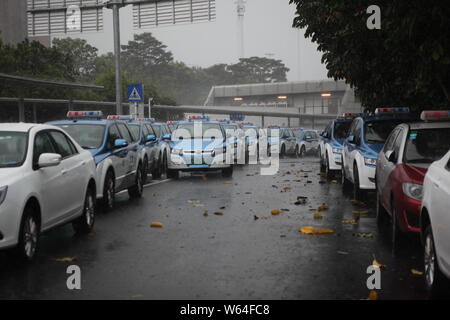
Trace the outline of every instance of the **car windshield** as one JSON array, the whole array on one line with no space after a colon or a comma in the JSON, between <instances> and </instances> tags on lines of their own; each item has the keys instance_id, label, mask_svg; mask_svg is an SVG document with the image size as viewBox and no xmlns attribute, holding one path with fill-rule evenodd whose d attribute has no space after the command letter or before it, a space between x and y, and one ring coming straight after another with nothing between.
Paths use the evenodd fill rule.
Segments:
<instances>
[{"instance_id":1,"label":"car windshield","mask_svg":"<svg viewBox=\"0 0 450 320\"><path fill-rule=\"evenodd\" d=\"M99 148L102 144L104 136L105 129L105 125L81 124L69 124L57 125L68 133L82 148L87 149L95 149Z\"/></svg>"},{"instance_id":2,"label":"car windshield","mask_svg":"<svg viewBox=\"0 0 450 320\"><path fill-rule=\"evenodd\" d=\"M350 127L352 122L350 121L346 122L335 122L334 127L334 138L337 139L343 139L347 137L347 133Z\"/></svg>"},{"instance_id":3,"label":"car windshield","mask_svg":"<svg viewBox=\"0 0 450 320\"><path fill-rule=\"evenodd\" d=\"M365 135L365 142L371 144L384 144L387 138L391 132L397 125L405 122L405 120L388 119L390 120L386 120L370 121L366 122L364 127Z\"/></svg>"},{"instance_id":4,"label":"car windshield","mask_svg":"<svg viewBox=\"0 0 450 320\"><path fill-rule=\"evenodd\" d=\"M27 147L27 133L19 132L10 132L0 131L0 168L11 167L16 167L22 165L25 159Z\"/></svg>"},{"instance_id":5,"label":"car windshield","mask_svg":"<svg viewBox=\"0 0 450 320\"><path fill-rule=\"evenodd\" d=\"M140 134L140 125L136 124L129 124L129 127L132 132L133 136L136 137L137 140L139 140Z\"/></svg>"},{"instance_id":6,"label":"car windshield","mask_svg":"<svg viewBox=\"0 0 450 320\"><path fill-rule=\"evenodd\" d=\"M450 128L437 128L433 129L429 129L411 130L407 139L404 155L404 162L411 164L418 163L429 164L442 158L450 149Z\"/></svg>"},{"instance_id":7,"label":"car windshield","mask_svg":"<svg viewBox=\"0 0 450 320\"><path fill-rule=\"evenodd\" d=\"M200 139L204 138L209 139L213 137L216 139L223 139L223 135L222 130L220 125L215 123L208 123L194 122L196 123L183 124L179 124L173 135L175 139L179 140L180 136L183 139Z\"/></svg>"}]
</instances>

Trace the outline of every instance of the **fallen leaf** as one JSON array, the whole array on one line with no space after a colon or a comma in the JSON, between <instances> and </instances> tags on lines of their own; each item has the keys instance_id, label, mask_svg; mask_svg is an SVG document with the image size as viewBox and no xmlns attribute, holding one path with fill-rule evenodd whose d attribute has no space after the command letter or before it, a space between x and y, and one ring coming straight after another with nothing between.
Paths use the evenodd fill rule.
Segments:
<instances>
[{"instance_id":1,"label":"fallen leaf","mask_svg":"<svg viewBox=\"0 0 450 320\"><path fill-rule=\"evenodd\" d=\"M337 180L331 180L330 182L334 184L337 184Z\"/></svg>"},{"instance_id":2,"label":"fallen leaf","mask_svg":"<svg viewBox=\"0 0 450 320\"><path fill-rule=\"evenodd\" d=\"M233 182L231 181L226 181L222 183L226 184L233 184Z\"/></svg>"},{"instance_id":3,"label":"fallen leaf","mask_svg":"<svg viewBox=\"0 0 450 320\"><path fill-rule=\"evenodd\" d=\"M369 213L369 211L367 210L353 210L352 213L356 215L364 215Z\"/></svg>"},{"instance_id":4,"label":"fallen leaf","mask_svg":"<svg viewBox=\"0 0 450 320\"><path fill-rule=\"evenodd\" d=\"M204 204L196 203L192 205L195 207L204 207L205 205Z\"/></svg>"},{"instance_id":5,"label":"fallen leaf","mask_svg":"<svg viewBox=\"0 0 450 320\"><path fill-rule=\"evenodd\" d=\"M376 291L375 290L371 290L367 299L368 300L378 300L378 295Z\"/></svg>"},{"instance_id":6,"label":"fallen leaf","mask_svg":"<svg viewBox=\"0 0 450 320\"><path fill-rule=\"evenodd\" d=\"M223 216L225 214L221 211L217 211L215 212L214 213L214 214L219 216Z\"/></svg>"},{"instance_id":7,"label":"fallen leaf","mask_svg":"<svg viewBox=\"0 0 450 320\"><path fill-rule=\"evenodd\" d=\"M368 238L373 238L373 234L371 233L353 233L353 236L357 237Z\"/></svg>"},{"instance_id":8,"label":"fallen leaf","mask_svg":"<svg viewBox=\"0 0 450 320\"><path fill-rule=\"evenodd\" d=\"M328 234L333 233L335 232L331 229L317 229L313 227L309 226L307 226L299 229L299 232L306 234Z\"/></svg>"},{"instance_id":9,"label":"fallen leaf","mask_svg":"<svg viewBox=\"0 0 450 320\"><path fill-rule=\"evenodd\" d=\"M159 222L152 222L150 225L150 227L155 228L162 228L163 226L163 224Z\"/></svg>"},{"instance_id":10,"label":"fallen leaf","mask_svg":"<svg viewBox=\"0 0 450 320\"><path fill-rule=\"evenodd\" d=\"M364 207L367 205L363 202L358 200L351 200L351 203L354 205L362 207Z\"/></svg>"},{"instance_id":11,"label":"fallen leaf","mask_svg":"<svg viewBox=\"0 0 450 320\"><path fill-rule=\"evenodd\" d=\"M314 219L323 219L324 215L320 213L317 213L313 214Z\"/></svg>"},{"instance_id":12,"label":"fallen leaf","mask_svg":"<svg viewBox=\"0 0 450 320\"><path fill-rule=\"evenodd\" d=\"M378 262L375 258L375 256L372 263L372 265L381 269L381 270L385 270L387 267L387 266Z\"/></svg>"},{"instance_id":13,"label":"fallen leaf","mask_svg":"<svg viewBox=\"0 0 450 320\"><path fill-rule=\"evenodd\" d=\"M274 215L279 215L281 212L281 210L277 209L275 209L271 211L271 214Z\"/></svg>"},{"instance_id":14,"label":"fallen leaf","mask_svg":"<svg viewBox=\"0 0 450 320\"><path fill-rule=\"evenodd\" d=\"M259 219L259 217L255 215L254 214L254 219L255 221Z\"/></svg>"},{"instance_id":15,"label":"fallen leaf","mask_svg":"<svg viewBox=\"0 0 450 320\"><path fill-rule=\"evenodd\" d=\"M345 224L357 224L357 221L355 219L351 219L349 220L342 220L342 223Z\"/></svg>"},{"instance_id":16,"label":"fallen leaf","mask_svg":"<svg viewBox=\"0 0 450 320\"><path fill-rule=\"evenodd\" d=\"M203 212L203 216L206 216L204 217L208 216L208 210L206 210Z\"/></svg>"},{"instance_id":17,"label":"fallen leaf","mask_svg":"<svg viewBox=\"0 0 450 320\"><path fill-rule=\"evenodd\" d=\"M54 260L57 262L69 262L76 261L77 259L76 255L75 257L71 257L57 258Z\"/></svg>"},{"instance_id":18,"label":"fallen leaf","mask_svg":"<svg viewBox=\"0 0 450 320\"><path fill-rule=\"evenodd\" d=\"M329 206L325 205L322 205L320 206L316 209L320 212L321 211L325 211L329 209Z\"/></svg>"},{"instance_id":19,"label":"fallen leaf","mask_svg":"<svg viewBox=\"0 0 450 320\"><path fill-rule=\"evenodd\" d=\"M423 275L423 272L416 269L411 269L411 273L414 275Z\"/></svg>"},{"instance_id":20,"label":"fallen leaf","mask_svg":"<svg viewBox=\"0 0 450 320\"><path fill-rule=\"evenodd\" d=\"M349 253L345 251L337 251L338 254L344 255L348 255Z\"/></svg>"}]
</instances>

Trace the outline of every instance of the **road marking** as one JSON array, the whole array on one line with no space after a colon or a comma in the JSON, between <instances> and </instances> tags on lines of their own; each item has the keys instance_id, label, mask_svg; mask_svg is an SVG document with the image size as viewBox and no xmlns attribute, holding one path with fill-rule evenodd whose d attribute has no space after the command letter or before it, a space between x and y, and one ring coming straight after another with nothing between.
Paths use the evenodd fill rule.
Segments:
<instances>
[{"instance_id":1,"label":"road marking","mask_svg":"<svg viewBox=\"0 0 450 320\"><path fill-rule=\"evenodd\" d=\"M156 181L146 184L143 186L145 188L155 185L163 183L170 181L172 181L172 179L163 179L165 180ZM121 191L117 193L115 194L118 195L119 195L123 193L127 192L127 189Z\"/></svg>"}]
</instances>

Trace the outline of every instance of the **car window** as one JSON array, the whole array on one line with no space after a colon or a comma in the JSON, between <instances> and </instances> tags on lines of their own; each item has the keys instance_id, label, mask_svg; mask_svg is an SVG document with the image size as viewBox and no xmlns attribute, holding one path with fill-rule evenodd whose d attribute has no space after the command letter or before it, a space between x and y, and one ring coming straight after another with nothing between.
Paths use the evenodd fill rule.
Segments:
<instances>
[{"instance_id":1,"label":"car window","mask_svg":"<svg viewBox=\"0 0 450 320\"><path fill-rule=\"evenodd\" d=\"M2 131L0 134L0 168L10 167L14 167L22 165L25 160L27 149L28 134L23 132L12 132Z\"/></svg>"},{"instance_id":2,"label":"car window","mask_svg":"<svg viewBox=\"0 0 450 320\"><path fill-rule=\"evenodd\" d=\"M406 121L399 119L391 119L388 120L369 121L365 123L365 139L366 143L377 144L384 144L387 138L393 129L398 125Z\"/></svg>"},{"instance_id":3,"label":"car window","mask_svg":"<svg viewBox=\"0 0 450 320\"><path fill-rule=\"evenodd\" d=\"M38 133L35 137L34 146L33 163L37 165L40 155L46 153L58 153L55 148L53 143L50 137L47 132L40 132L42 133Z\"/></svg>"},{"instance_id":4,"label":"car window","mask_svg":"<svg viewBox=\"0 0 450 320\"><path fill-rule=\"evenodd\" d=\"M395 139L395 141L393 147L395 155L396 162L398 159L398 155L399 157L402 142L403 138L403 130L399 128L398 133Z\"/></svg>"},{"instance_id":5,"label":"car window","mask_svg":"<svg viewBox=\"0 0 450 320\"><path fill-rule=\"evenodd\" d=\"M140 129L141 125L137 124L129 124L128 128L129 128L135 139L134 141L135 141L139 140L140 134Z\"/></svg>"},{"instance_id":6,"label":"car window","mask_svg":"<svg viewBox=\"0 0 450 320\"><path fill-rule=\"evenodd\" d=\"M72 149L66 137L63 133L56 131L50 131L49 133L50 135L53 139L56 145L58 155L59 153L63 159L67 158L73 155L74 154Z\"/></svg>"},{"instance_id":7,"label":"car window","mask_svg":"<svg viewBox=\"0 0 450 320\"><path fill-rule=\"evenodd\" d=\"M343 139L347 137L347 134L349 130L352 123L350 122L336 122L334 125L334 138L337 139ZM330 129L329 135L331 138L331 127Z\"/></svg>"},{"instance_id":8,"label":"car window","mask_svg":"<svg viewBox=\"0 0 450 320\"><path fill-rule=\"evenodd\" d=\"M425 129L417 130L411 129L407 137L403 162L413 164L417 163L426 164L430 164L435 161L439 160L447 153L450 148L450 128L434 128L430 129Z\"/></svg>"},{"instance_id":9,"label":"car window","mask_svg":"<svg viewBox=\"0 0 450 320\"><path fill-rule=\"evenodd\" d=\"M148 135L154 135L156 136L155 132L152 126L148 125L145 125L145 127L146 127L148 131Z\"/></svg>"},{"instance_id":10,"label":"car window","mask_svg":"<svg viewBox=\"0 0 450 320\"><path fill-rule=\"evenodd\" d=\"M76 123L67 124L57 125L73 138L82 148L87 149L97 149L102 145L104 137L105 127L104 125L80 124Z\"/></svg>"},{"instance_id":11,"label":"car window","mask_svg":"<svg viewBox=\"0 0 450 320\"><path fill-rule=\"evenodd\" d=\"M151 127L155 130L153 131L157 134L155 134L157 138L161 138L162 134L161 134L162 132L161 127L157 125L152 125Z\"/></svg>"},{"instance_id":12,"label":"car window","mask_svg":"<svg viewBox=\"0 0 450 320\"><path fill-rule=\"evenodd\" d=\"M394 150L394 146L395 140L398 134L399 130L397 129L396 129L389 135L388 139L387 139L382 152L386 154L389 150L390 151Z\"/></svg>"},{"instance_id":13,"label":"car window","mask_svg":"<svg viewBox=\"0 0 450 320\"><path fill-rule=\"evenodd\" d=\"M355 144L359 145L361 142L361 121L357 121L356 125L355 126L354 134L355 140Z\"/></svg>"},{"instance_id":14,"label":"car window","mask_svg":"<svg viewBox=\"0 0 450 320\"><path fill-rule=\"evenodd\" d=\"M134 138L133 138L125 124L121 123L117 123L117 125L121 134L122 137L129 142L129 143L134 141Z\"/></svg>"},{"instance_id":15,"label":"car window","mask_svg":"<svg viewBox=\"0 0 450 320\"><path fill-rule=\"evenodd\" d=\"M109 129L108 140L108 145L110 149L114 146L115 140L120 139L122 138L118 129L114 123L113 125L111 125Z\"/></svg>"}]
</instances>

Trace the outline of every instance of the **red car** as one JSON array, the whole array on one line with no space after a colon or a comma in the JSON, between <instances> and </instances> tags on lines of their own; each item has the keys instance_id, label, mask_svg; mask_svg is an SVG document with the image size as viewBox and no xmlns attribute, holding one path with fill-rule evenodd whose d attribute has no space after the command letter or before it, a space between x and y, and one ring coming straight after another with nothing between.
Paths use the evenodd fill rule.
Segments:
<instances>
[{"instance_id":1,"label":"red car","mask_svg":"<svg viewBox=\"0 0 450 320\"><path fill-rule=\"evenodd\" d=\"M405 123L397 126L391 133L378 157L375 176L377 200L377 219L380 225L385 224L390 216L392 232L392 241L395 246L401 234L407 232L420 233L420 214L422 195L422 188L425 175L431 163L443 157L450 148L450 113L446 111L424 111L421 116L422 122Z\"/></svg>"}]
</instances>

